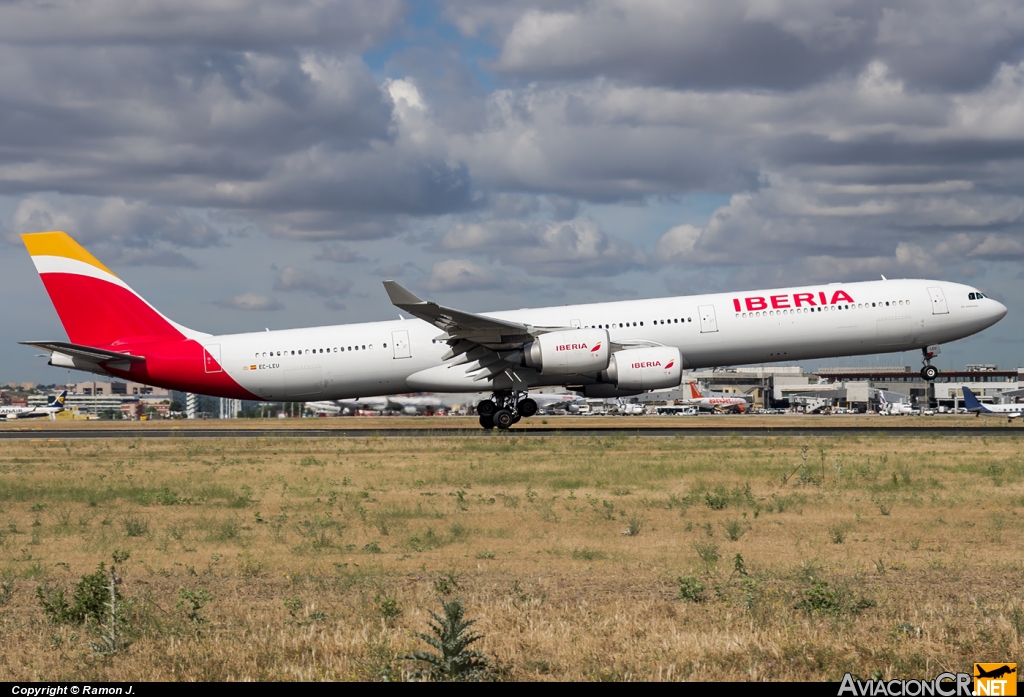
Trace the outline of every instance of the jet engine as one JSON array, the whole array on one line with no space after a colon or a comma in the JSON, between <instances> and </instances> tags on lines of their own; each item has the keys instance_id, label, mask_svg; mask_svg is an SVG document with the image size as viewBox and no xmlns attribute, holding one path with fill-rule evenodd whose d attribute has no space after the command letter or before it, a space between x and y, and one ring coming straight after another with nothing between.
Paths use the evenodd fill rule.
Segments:
<instances>
[{"instance_id":1,"label":"jet engine","mask_svg":"<svg viewBox=\"0 0 1024 697\"><path fill-rule=\"evenodd\" d=\"M682 373L682 358L679 350L674 347L654 347L618 351L611 355L607 369L601 373L601 378L604 382L614 384L617 390L647 390L677 387L681 383Z\"/></svg>"},{"instance_id":2,"label":"jet engine","mask_svg":"<svg viewBox=\"0 0 1024 697\"><path fill-rule=\"evenodd\" d=\"M536 369L543 375L565 375L604 371L609 365L609 345L608 332L603 329L579 329L546 333L539 336L523 348L523 365Z\"/></svg>"}]
</instances>

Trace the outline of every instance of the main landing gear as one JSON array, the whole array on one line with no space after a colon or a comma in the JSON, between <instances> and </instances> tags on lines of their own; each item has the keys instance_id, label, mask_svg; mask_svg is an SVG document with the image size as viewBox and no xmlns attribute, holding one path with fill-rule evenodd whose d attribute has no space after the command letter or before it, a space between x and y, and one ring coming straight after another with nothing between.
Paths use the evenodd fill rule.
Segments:
<instances>
[{"instance_id":1,"label":"main landing gear","mask_svg":"<svg viewBox=\"0 0 1024 697\"><path fill-rule=\"evenodd\" d=\"M940 354L940 349L938 345L932 345L922 350L924 365L919 374L923 380L930 382L935 380L939 373L939 369L931 365L931 359Z\"/></svg>"},{"instance_id":2,"label":"main landing gear","mask_svg":"<svg viewBox=\"0 0 1024 697\"><path fill-rule=\"evenodd\" d=\"M525 392L502 391L493 393L491 399L480 402L477 406L480 424L486 429L491 429L496 427L500 430L506 430L524 417L530 417L536 414L538 407L535 401L527 397Z\"/></svg>"}]
</instances>

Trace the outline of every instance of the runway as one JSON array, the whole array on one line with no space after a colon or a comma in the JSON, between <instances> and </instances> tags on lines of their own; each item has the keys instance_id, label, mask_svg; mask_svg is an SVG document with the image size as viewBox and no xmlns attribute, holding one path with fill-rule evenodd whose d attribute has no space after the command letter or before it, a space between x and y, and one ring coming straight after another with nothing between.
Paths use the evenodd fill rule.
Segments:
<instances>
[{"instance_id":1,"label":"runway","mask_svg":"<svg viewBox=\"0 0 1024 697\"><path fill-rule=\"evenodd\" d=\"M58 440L156 438L200 439L247 438L275 439L298 438L341 438L354 439L377 438L544 438L636 437L652 438L807 437L875 436L880 437L932 437L941 436L983 438L988 437L1009 438L1024 437L1024 427L947 425L943 426L844 426L833 428L818 426L779 426L652 427L592 428L580 427L558 428L514 428L504 432L495 430L450 428L437 429L433 428L313 428L293 429L271 428L190 428L186 429L119 427L23 430L0 430L0 439Z\"/></svg>"}]
</instances>

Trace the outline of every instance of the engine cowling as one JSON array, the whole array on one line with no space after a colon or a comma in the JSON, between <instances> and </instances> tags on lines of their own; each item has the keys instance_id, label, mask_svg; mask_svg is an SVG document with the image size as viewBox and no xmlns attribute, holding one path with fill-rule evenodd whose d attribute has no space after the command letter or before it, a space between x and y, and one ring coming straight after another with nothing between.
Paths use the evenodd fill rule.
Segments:
<instances>
[{"instance_id":1,"label":"engine cowling","mask_svg":"<svg viewBox=\"0 0 1024 697\"><path fill-rule=\"evenodd\" d=\"M610 358L608 368L600 374L603 381L614 384L618 390L646 390L676 387L680 385L682 376L682 360L680 350L674 347L655 347L651 348L631 349L614 352Z\"/></svg>"},{"instance_id":2,"label":"engine cowling","mask_svg":"<svg viewBox=\"0 0 1024 697\"><path fill-rule=\"evenodd\" d=\"M542 375L568 375L604 371L609 365L609 341L607 331L602 329L581 329L546 333L539 336L532 342L523 348L523 365L537 369Z\"/></svg>"}]
</instances>

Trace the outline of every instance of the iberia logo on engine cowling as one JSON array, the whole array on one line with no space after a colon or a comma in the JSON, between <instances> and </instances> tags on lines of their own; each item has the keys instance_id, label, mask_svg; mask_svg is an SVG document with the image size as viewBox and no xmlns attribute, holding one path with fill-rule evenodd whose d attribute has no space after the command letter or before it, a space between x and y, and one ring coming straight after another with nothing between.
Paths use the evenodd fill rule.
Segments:
<instances>
[{"instance_id":1,"label":"iberia logo on engine cowling","mask_svg":"<svg viewBox=\"0 0 1024 697\"><path fill-rule=\"evenodd\" d=\"M664 369L667 370L671 369L674 365L674 360L670 360L669 363L664 366Z\"/></svg>"},{"instance_id":2,"label":"iberia logo on engine cowling","mask_svg":"<svg viewBox=\"0 0 1024 697\"><path fill-rule=\"evenodd\" d=\"M644 361L642 362L635 362L630 366L634 369L650 368L662 366L660 361Z\"/></svg>"},{"instance_id":3,"label":"iberia logo on engine cowling","mask_svg":"<svg viewBox=\"0 0 1024 697\"><path fill-rule=\"evenodd\" d=\"M556 351L560 351L579 350L586 349L589 347L584 343L579 344L571 344L557 345L555 348ZM597 347L598 349L600 346L600 342Z\"/></svg>"},{"instance_id":4,"label":"iberia logo on engine cowling","mask_svg":"<svg viewBox=\"0 0 1024 697\"><path fill-rule=\"evenodd\" d=\"M591 347L591 353L595 353L599 351L600 350L602 346L602 342L599 341L592 349Z\"/></svg>"}]
</instances>

